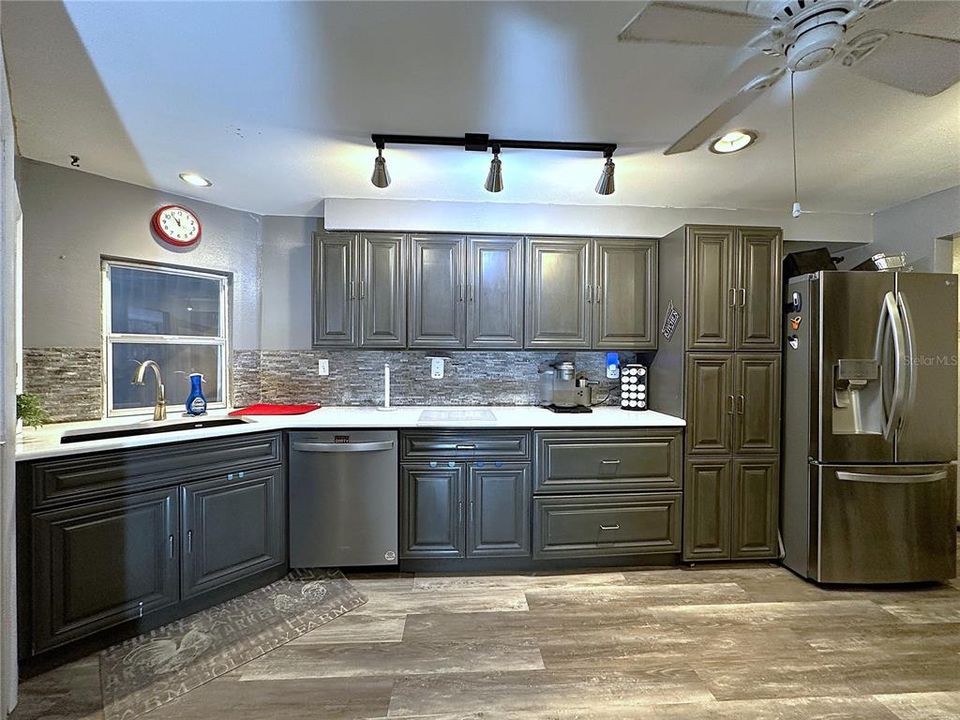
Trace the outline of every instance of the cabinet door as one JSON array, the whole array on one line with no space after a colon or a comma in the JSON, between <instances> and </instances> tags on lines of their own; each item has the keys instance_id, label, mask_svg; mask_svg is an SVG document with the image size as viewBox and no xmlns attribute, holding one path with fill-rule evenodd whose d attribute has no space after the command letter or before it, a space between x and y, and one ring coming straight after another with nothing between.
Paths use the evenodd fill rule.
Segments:
<instances>
[{"instance_id":1,"label":"cabinet door","mask_svg":"<svg viewBox=\"0 0 960 720\"><path fill-rule=\"evenodd\" d=\"M256 471L238 472L181 486L182 546L181 586L183 598L189 598L283 563L286 533L283 470L276 468Z\"/></svg>"},{"instance_id":2,"label":"cabinet door","mask_svg":"<svg viewBox=\"0 0 960 720\"><path fill-rule=\"evenodd\" d=\"M528 269L526 288L527 296L525 320L525 346L529 348L555 348L560 349L589 348L591 341L591 325L592 289L590 282L589 254L590 240L574 238L536 238L528 240L526 257Z\"/></svg>"},{"instance_id":3,"label":"cabinet door","mask_svg":"<svg viewBox=\"0 0 960 720\"><path fill-rule=\"evenodd\" d=\"M33 652L39 652L142 616L147 613L176 604L179 600L177 490L172 489L143 493L126 498L88 503L32 515L33 588Z\"/></svg>"},{"instance_id":4,"label":"cabinet door","mask_svg":"<svg viewBox=\"0 0 960 720\"><path fill-rule=\"evenodd\" d=\"M734 328L735 306L738 300L735 285L736 246L734 229L725 227L692 227L688 229L687 244L690 263L687 269L686 287L687 301L687 348L693 350L729 350L734 348Z\"/></svg>"},{"instance_id":5,"label":"cabinet door","mask_svg":"<svg viewBox=\"0 0 960 720\"><path fill-rule=\"evenodd\" d=\"M737 341L738 348L749 350L779 350L781 343L780 337L781 319L781 258L782 252L781 233L779 228L740 228L737 233L737 245L739 249L738 276L738 304Z\"/></svg>"},{"instance_id":6,"label":"cabinet door","mask_svg":"<svg viewBox=\"0 0 960 720\"><path fill-rule=\"evenodd\" d=\"M465 556L464 509L463 505L465 478L465 466L450 462L434 462L412 465L403 465L401 471L401 508L400 512L401 558L457 558Z\"/></svg>"},{"instance_id":7,"label":"cabinet door","mask_svg":"<svg viewBox=\"0 0 960 720\"><path fill-rule=\"evenodd\" d=\"M738 459L733 461L733 489L732 556L736 558L774 558L778 557L779 462L778 458Z\"/></svg>"},{"instance_id":8,"label":"cabinet door","mask_svg":"<svg viewBox=\"0 0 960 720\"><path fill-rule=\"evenodd\" d=\"M622 240L595 240L594 334L593 347L600 349L657 349L656 317L657 313L657 240L628 239Z\"/></svg>"},{"instance_id":9,"label":"cabinet door","mask_svg":"<svg viewBox=\"0 0 960 720\"><path fill-rule=\"evenodd\" d=\"M735 406L734 379L734 355L727 353L688 353L686 357L686 378L687 448L689 454L709 454L718 455L731 453Z\"/></svg>"},{"instance_id":10,"label":"cabinet door","mask_svg":"<svg viewBox=\"0 0 960 720\"><path fill-rule=\"evenodd\" d=\"M467 528L467 557L528 557L530 553L531 532L530 527L531 476L529 463L476 462L469 466L468 491L469 504Z\"/></svg>"},{"instance_id":11,"label":"cabinet door","mask_svg":"<svg viewBox=\"0 0 960 720\"><path fill-rule=\"evenodd\" d=\"M355 319L356 273L356 240L353 234L339 234L317 233L314 237L313 268L313 346L354 346L357 340Z\"/></svg>"},{"instance_id":12,"label":"cabinet door","mask_svg":"<svg viewBox=\"0 0 960 720\"><path fill-rule=\"evenodd\" d=\"M465 305L464 238L460 236L416 236L411 237L412 253L411 281L409 308L409 347L450 348L463 348L465 344Z\"/></svg>"},{"instance_id":13,"label":"cabinet door","mask_svg":"<svg viewBox=\"0 0 960 720\"><path fill-rule=\"evenodd\" d=\"M467 242L467 348L521 348L523 325L523 247L521 238L499 237L470 237Z\"/></svg>"},{"instance_id":14,"label":"cabinet door","mask_svg":"<svg viewBox=\"0 0 960 720\"><path fill-rule=\"evenodd\" d=\"M731 490L730 461L726 459L697 459L688 461L684 487L683 559L688 560L725 559L730 557Z\"/></svg>"},{"instance_id":15,"label":"cabinet door","mask_svg":"<svg viewBox=\"0 0 960 720\"><path fill-rule=\"evenodd\" d=\"M779 454L781 427L781 405L780 354L739 353L735 355L737 396L736 407L735 454Z\"/></svg>"},{"instance_id":16,"label":"cabinet door","mask_svg":"<svg viewBox=\"0 0 960 720\"><path fill-rule=\"evenodd\" d=\"M406 347L406 262L404 236L397 234L363 234L360 238L359 324L359 343L363 347L387 348Z\"/></svg>"}]
</instances>

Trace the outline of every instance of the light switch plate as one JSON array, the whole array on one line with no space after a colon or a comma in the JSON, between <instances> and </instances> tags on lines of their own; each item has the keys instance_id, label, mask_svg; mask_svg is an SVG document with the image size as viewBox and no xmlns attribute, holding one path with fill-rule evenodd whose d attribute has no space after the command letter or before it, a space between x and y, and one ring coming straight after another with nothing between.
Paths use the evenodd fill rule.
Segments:
<instances>
[{"instance_id":1,"label":"light switch plate","mask_svg":"<svg viewBox=\"0 0 960 720\"><path fill-rule=\"evenodd\" d=\"M329 376L329 359L318 359L318 375L323 376Z\"/></svg>"},{"instance_id":2,"label":"light switch plate","mask_svg":"<svg viewBox=\"0 0 960 720\"><path fill-rule=\"evenodd\" d=\"M431 359L431 377L434 379L442 379L444 375L444 358L436 357Z\"/></svg>"}]
</instances>

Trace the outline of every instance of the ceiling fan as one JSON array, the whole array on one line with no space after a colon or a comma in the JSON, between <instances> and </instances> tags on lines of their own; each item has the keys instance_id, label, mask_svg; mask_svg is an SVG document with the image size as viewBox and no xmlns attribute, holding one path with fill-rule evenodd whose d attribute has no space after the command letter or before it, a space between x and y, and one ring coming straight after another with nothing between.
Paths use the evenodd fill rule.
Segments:
<instances>
[{"instance_id":1,"label":"ceiling fan","mask_svg":"<svg viewBox=\"0 0 960 720\"><path fill-rule=\"evenodd\" d=\"M925 96L936 95L960 81L960 40L886 29L873 29L848 39L850 28L866 15L875 13L881 19L889 0L754 0L746 5L750 10L769 10L771 17L728 9L661 0L654 0L641 10L617 36L620 42L666 43L742 47L780 59L777 66L753 79L710 113L665 151L666 155L692 151L718 134L734 118L789 71L804 72L838 60L840 65L872 80Z\"/></svg>"}]
</instances>

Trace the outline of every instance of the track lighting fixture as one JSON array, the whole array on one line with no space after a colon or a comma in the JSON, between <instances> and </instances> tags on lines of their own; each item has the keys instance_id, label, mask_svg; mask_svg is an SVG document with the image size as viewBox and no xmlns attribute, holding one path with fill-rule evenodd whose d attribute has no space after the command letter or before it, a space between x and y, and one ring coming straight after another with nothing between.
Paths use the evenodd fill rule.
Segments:
<instances>
[{"instance_id":1,"label":"track lighting fixture","mask_svg":"<svg viewBox=\"0 0 960 720\"><path fill-rule=\"evenodd\" d=\"M602 195L610 195L614 193L615 189L614 173L615 165L612 160L612 153L604 153L606 160L602 172L595 189L596 193Z\"/></svg>"},{"instance_id":2,"label":"track lighting fixture","mask_svg":"<svg viewBox=\"0 0 960 720\"><path fill-rule=\"evenodd\" d=\"M484 187L489 192L499 192L503 190L502 169L502 164L499 158L500 148L498 145L493 145L493 156Z\"/></svg>"},{"instance_id":3,"label":"track lighting fixture","mask_svg":"<svg viewBox=\"0 0 960 720\"><path fill-rule=\"evenodd\" d=\"M382 157L383 144L378 142L377 146L378 154L375 160L373 173L371 179L372 184L379 188L385 188L389 186L391 181L389 174L386 167L386 160Z\"/></svg>"},{"instance_id":4,"label":"track lighting fixture","mask_svg":"<svg viewBox=\"0 0 960 720\"><path fill-rule=\"evenodd\" d=\"M496 139L480 133L468 133L461 137L373 134L371 137L378 150L374 171L371 181L376 187L387 187L390 182L382 152L386 143L462 147L468 151L478 151L485 152L492 149L494 155L484 186L488 192L499 192L503 190L502 165L499 156L501 148L553 150L602 153L606 160L600 181L596 187L596 193L607 195L614 193L614 164L611 157L618 145L611 143L597 143Z\"/></svg>"}]
</instances>

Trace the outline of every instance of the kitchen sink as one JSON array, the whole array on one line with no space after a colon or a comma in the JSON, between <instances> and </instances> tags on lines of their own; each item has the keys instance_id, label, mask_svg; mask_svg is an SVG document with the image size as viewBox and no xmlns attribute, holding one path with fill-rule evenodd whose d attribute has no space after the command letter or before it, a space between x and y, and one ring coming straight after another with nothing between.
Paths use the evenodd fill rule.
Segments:
<instances>
[{"instance_id":1,"label":"kitchen sink","mask_svg":"<svg viewBox=\"0 0 960 720\"><path fill-rule=\"evenodd\" d=\"M61 444L106 439L181 431L243 424L250 421L240 417L198 419L158 422L149 421L129 425L64 431L61 437Z\"/></svg>"}]
</instances>

